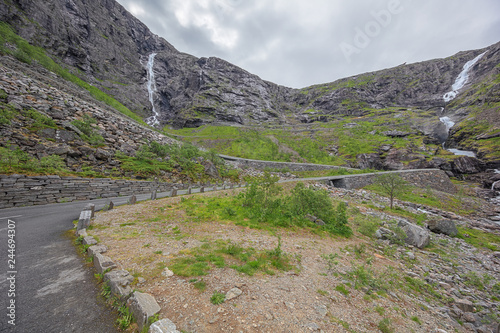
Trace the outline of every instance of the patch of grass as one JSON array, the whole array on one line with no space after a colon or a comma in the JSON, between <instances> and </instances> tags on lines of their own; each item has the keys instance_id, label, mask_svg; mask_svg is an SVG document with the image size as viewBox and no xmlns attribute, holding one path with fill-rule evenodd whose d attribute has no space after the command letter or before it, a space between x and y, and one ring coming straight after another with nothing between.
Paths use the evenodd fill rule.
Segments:
<instances>
[{"instance_id":1,"label":"patch of grass","mask_svg":"<svg viewBox=\"0 0 500 333\"><path fill-rule=\"evenodd\" d=\"M130 325L133 321L133 317L128 308L126 305L121 305L118 309L119 316L116 321L118 327L122 330L126 330Z\"/></svg>"},{"instance_id":2,"label":"patch of grass","mask_svg":"<svg viewBox=\"0 0 500 333\"><path fill-rule=\"evenodd\" d=\"M419 325L422 325L422 323L418 316L412 316L410 319L415 322Z\"/></svg>"},{"instance_id":3,"label":"patch of grass","mask_svg":"<svg viewBox=\"0 0 500 333\"><path fill-rule=\"evenodd\" d=\"M195 288L202 292L206 290L206 283L205 281L201 279L201 280L194 282L193 285Z\"/></svg>"},{"instance_id":4,"label":"patch of grass","mask_svg":"<svg viewBox=\"0 0 500 333\"><path fill-rule=\"evenodd\" d=\"M384 308L381 306L377 306L374 308L375 312L376 312L381 316L383 316L385 313L385 308Z\"/></svg>"},{"instance_id":5,"label":"patch of grass","mask_svg":"<svg viewBox=\"0 0 500 333\"><path fill-rule=\"evenodd\" d=\"M321 289L317 289L317 293L322 296L328 296L329 294L329 292Z\"/></svg>"},{"instance_id":6,"label":"patch of grass","mask_svg":"<svg viewBox=\"0 0 500 333\"><path fill-rule=\"evenodd\" d=\"M27 153L18 148L11 150L6 148L0 147L0 172L7 174L15 172L26 173L49 174L64 174L68 172L65 162L61 156L55 155L45 156L38 160L38 159L30 157Z\"/></svg>"},{"instance_id":7,"label":"patch of grass","mask_svg":"<svg viewBox=\"0 0 500 333\"><path fill-rule=\"evenodd\" d=\"M225 300L226 297L225 294L215 291L212 295L210 299L211 303L215 305L217 305L222 304Z\"/></svg>"},{"instance_id":8,"label":"patch of grass","mask_svg":"<svg viewBox=\"0 0 500 333\"><path fill-rule=\"evenodd\" d=\"M459 232L456 237L462 239L469 244L477 248L484 248L488 249L492 251L500 251L500 236L490 233L475 229L457 226Z\"/></svg>"},{"instance_id":9,"label":"patch of grass","mask_svg":"<svg viewBox=\"0 0 500 333\"><path fill-rule=\"evenodd\" d=\"M11 123L11 121L18 113L11 105L4 103L0 101L0 125L6 125ZM2 92L6 92L0 89L0 93Z\"/></svg>"},{"instance_id":10,"label":"patch of grass","mask_svg":"<svg viewBox=\"0 0 500 333\"><path fill-rule=\"evenodd\" d=\"M393 333L394 331L394 327L393 329L392 324L389 318L384 318L379 322L377 326L379 330L383 333Z\"/></svg>"},{"instance_id":11,"label":"patch of grass","mask_svg":"<svg viewBox=\"0 0 500 333\"><path fill-rule=\"evenodd\" d=\"M289 256L282 252L280 241L275 249L266 251L258 251L253 248L244 248L237 244L230 242L222 241L218 241L214 243L204 243L201 247L193 248L185 252L183 257L174 258L169 266L174 273L181 276L199 276L206 275L212 267L222 268L227 266L225 261L231 261L229 267L236 270L241 273L246 274L251 276L260 271L267 274L273 275L275 270L287 271L296 268L290 262Z\"/></svg>"},{"instance_id":12,"label":"patch of grass","mask_svg":"<svg viewBox=\"0 0 500 333\"><path fill-rule=\"evenodd\" d=\"M97 121L89 115L85 114L81 120L74 120L70 123L77 127L82 133L81 138L86 141L93 146L98 147L104 145L104 139L98 132L96 125Z\"/></svg>"},{"instance_id":13,"label":"patch of grass","mask_svg":"<svg viewBox=\"0 0 500 333\"><path fill-rule=\"evenodd\" d=\"M344 284L340 284L335 287L335 290L341 293L346 296L349 295L350 291L348 290Z\"/></svg>"}]
</instances>

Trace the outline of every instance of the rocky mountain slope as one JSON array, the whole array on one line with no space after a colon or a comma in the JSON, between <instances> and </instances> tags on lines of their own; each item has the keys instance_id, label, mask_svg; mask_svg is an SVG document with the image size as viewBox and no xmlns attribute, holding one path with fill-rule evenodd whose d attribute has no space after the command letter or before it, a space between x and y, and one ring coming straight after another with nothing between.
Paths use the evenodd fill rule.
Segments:
<instances>
[{"instance_id":1,"label":"rocky mountain slope","mask_svg":"<svg viewBox=\"0 0 500 333\"><path fill-rule=\"evenodd\" d=\"M324 122L330 123L346 117L379 117L391 113L392 118L404 114L410 117L402 128L410 129L430 142L438 145L447 139L446 145L475 151L481 159L489 162L499 160L500 114L500 42L482 50L461 52L451 57L395 67L300 89L292 89L262 80L257 76L218 58L198 58L178 51L164 39L153 34L146 26L113 0L50 0L46 1L2 0L0 4L0 20L9 23L17 33L31 43L42 47L58 61L79 77L117 99L131 110L146 119L152 115L152 106L149 100L147 66L150 55L156 54L152 66L156 90L152 94L160 125L170 124L175 128L196 127L206 124L260 126L264 124L278 125L294 125L303 123ZM454 99L446 101L443 97L452 87L466 63L484 52L482 57L469 69L467 81ZM440 119L445 115L456 124L450 131Z\"/></svg>"}]
</instances>

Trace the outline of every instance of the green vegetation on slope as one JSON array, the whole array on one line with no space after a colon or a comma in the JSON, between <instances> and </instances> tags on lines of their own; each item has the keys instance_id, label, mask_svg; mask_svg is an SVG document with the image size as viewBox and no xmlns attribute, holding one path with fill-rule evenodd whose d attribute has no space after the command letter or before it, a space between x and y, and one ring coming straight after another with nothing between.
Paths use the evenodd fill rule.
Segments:
<instances>
[{"instance_id":1,"label":"green vegetation on slope","mask_svg":"<svg viewBox=\"0 0 500 333\"><path fill-rule=\"evenodd\" d=\"M142 119L119 102L112 97L103 92L97 88L85 82L55 62L48 56L43 48L37 47L32 45L27 41L16 34L10 25L4 22L0 22L0 55L8 54L25 63L30 64L35 61L45 68L57 74L66 80L74 83L86 90L96 99L103 102L138 122L144 125L146 125Z\"/></svg>"},{"instance_id":2,"label":"green vegetation on slope","mask_svg":"<svg viewBox=\"0 0 500 333\"><path fill-rule=\"evenodd\" d=\"M185 128L180 130L164 129L168 134L181 137L183 141L192 143L202 147L215 149L223 154L239 157L262 160L304 162L333 165L356 165L356 155L364 153L378 153L381 145L388 145L397 149L410 149L429 158L433 157L438 146L430 144L424 144L424 136L420 134L410 134L406 137L390 137L382 133L395 129L410 133L415 131L411 127L417 114L410 111L403 112L392 109L370 111L368 115L363 117L346 117L342 120L328 123L318 123L284 129L246 128L207 125L197 128Z\"/></svg>"},{"instance_id":3,"label":"green vegetation on slope","mask_svg":"<svg viewBox=\"0 0 500 333\"><path fill-rule=\"evenodd\" d=\"M304 227L323 230L335 235L350 236L353 232L347 224L347 215L345 203L341 202L335 209L326 191L312 189L299 182L289 194L282 194L282 188L276 184L277 178L265 173L265 175L253 182L245 192L235 197L193 197L183 201L182 206L188 215L201 220L221 219L233 221L237 224L257 228L296 227ZM319 225L309 219L310 214L323 221L323 225Z\"/></svg>"}]
</instances>

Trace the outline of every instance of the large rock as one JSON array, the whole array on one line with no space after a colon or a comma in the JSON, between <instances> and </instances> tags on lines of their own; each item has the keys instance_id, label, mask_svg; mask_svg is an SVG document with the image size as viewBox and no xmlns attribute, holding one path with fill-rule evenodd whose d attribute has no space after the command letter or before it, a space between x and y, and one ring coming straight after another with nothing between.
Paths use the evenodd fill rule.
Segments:
<instances>
[{"instance_id":1,"label":"large rock","mask_svg":"<svg viewBox=\"0 0 500 333\"><path fill-rule=\"evenodd\" d=\"M429 232L425 229L421 227L411 223L405 220L398 221L398 226L406 233L405 243L414 246L418 248L424 248L429 244L430 240L430 236Z\"/></svg>"},{"instance_id":2,"label":"large rock","mask_svg":"<svg viewBox=\"0 0 500 333\"><path fill-rule=\"evenodd\" d=\"M427 223L428 229L432 231L432 232L439 233L454 237L458 234L458 230L457 229L454 221L450 220L429 220L431 221L427 221Z\"/></svg>"},{"instance_id":3,"label":"large rock","mask_svg":"<svg viewBox=\"0 0 500 333\"><path fill-rule=\"evenodd\" d=\"M480 162L477 158L466 156L461 156L459 157L453 161L453 171L460 174L473 174L481 172L483 168L481 161Z\"/></svg>"},{"instance_id":4,"label":"large rock","mask_svg":"<svg viewBox=\"0 0 500 333\"><path fill-rule=\"evenodd\" d=\"M356 158L358 168L363 169L379 169L379 170L383 168L383 165L380 157L379 154L375 153L366 153L362 154L358 154Z\"/></svg>"},{"instance_id":5,"label":"large rock","mask_svg":"<svg viewBox=\"0 0 500 333\"><path fill-rule=\"evenodd\" d=\"M127 302L127 304L133 316L136 320L140 332L144 326L148 321L152 317L156 314L160 312L161 308L160 307L153 296L149 294L136 291L132 295Z\"/></svg>"}]
</instances>

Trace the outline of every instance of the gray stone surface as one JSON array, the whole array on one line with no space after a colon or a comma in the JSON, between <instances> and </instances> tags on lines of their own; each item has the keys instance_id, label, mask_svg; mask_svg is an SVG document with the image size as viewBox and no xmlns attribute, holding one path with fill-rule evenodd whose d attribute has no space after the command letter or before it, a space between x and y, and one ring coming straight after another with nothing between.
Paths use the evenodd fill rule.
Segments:
<instances>
[{"instance_id":1,"label":"gray stone surface","mask_svg":"<svg viewBox=\"0 0 500 333\"><path fill-rule=\"evenodd\" d=\"M133 205L137 202L137 199L135 195L133 195L129 198L128 203L128 204Z\"/></svg>"},{"instance_id":2,"label":"gray stone surface","mask_svg":"<svg viewBox=\"0 0 500 333\"><path fill-rule=\"evenodd\" d=\"M169 319L165 318L155 322L150 326L148 333L179 333L181 332L176 329L176 325Z\"/></svg>"},{"instance_id":3,"label":"gray stone surface","mask_svg":"<svg viewBox=\"0 0 500 333\"><path fill-rule=\"evenodd\" d=\"M97 253L101 254L107 252L108 248L104 245L91 245L87 250L88 255L92 256L93 258Z\"/></svg>"},{"instance_id":4,"label":"gray stone surface","mask_svg":"<svg viewBox=\"0 0 500 333\"><path fill-rule=\"evenodd\" d=\"M395 236L396 238L396 234L392 231L386 228L382 227L380 227L375 233L375 237L379 239L390 239L388 240L394 239Z\"/></svg>"},{"instance_id":5,"label":"gray stone surface","mask_svg":"<svg viewBox=\"0 0 500 333\"><path fill-rule=\"evenodd\" d=\"M117 267L117 266L110 258L99 253L96 253L93 259L94 263L94 267L95 267L97 272L100 274L107 270L112 270L112 269Z\"/></svg>"},{"instance_id":6,"label":"gray stone surface","mask_svg":"<svg viewBox=\"0 0 500 333\"><path fill-rule=\"evenodd\" d=\"M80 214L77 226L77 231L88 228L89 224L90 226L91 215L92 217L92 212L88 210L82 210Z\"/></svg>"},{"instance_id":7,"label":"gray stone surface","mask_svg":"<svg viewBox=\"0 0 500 333\"><path fill-rule=\"evenodd\" d=\"M464 299L458 299L454 301L457 308L464 312L472 312L474 311L474 307L472 302L468 300Z\"/></svg>"},{"instance_id":8,"label":"gray stone surface","mask_svg":"<svg viewBox=\"0 0 500 333\"><path fill-rule=\"evenodd\" d=\"M86 231L86 229L81 229L76 231L76 236L79 237L87 237L88 235Z\"/></svg>"},{"instance_id":9,"label":"gray stone surface","mask_svg":"<svg viewBox=\"0 0 500 333\"><path fill-rule=\"evenodd\" d=\"M226 293L226 296L225 301L228 301L233 299L241 295L242 294L242 290L236 287L231 289Z\"/></svg>"},{"instance_id":10,"label":"gray stone surface","mask_svg":"<svg viewBox=\"0 0 500 333\"><path fill-rule=\"evenodd\" d=\"M452 237L457 235L458 234L458 230L457 229L454 221L448 219L446 220L433 220L427 221L428 229L436 233L441 233Z\"/></svg>"},{"instance_id":11,"label":"gray stone surface","mask_svg":"<svg viewBox=\"0 0 500 333\"><path fill-rule=\"evenodd\" d=\"M83 246L84 245L88 245L90 246L95 245L97 244L97 240L95 240L95 238L91 236L85 236L82 241Z\"/></svg>"},{"instance_id":12,"label":"gray stone surface","mask_svg":"<svg viewBox=\"0 0 500 333\"><path fill-rule=\"evenodd\" d=\"M132 293L132 289L130 285L134 279L132 275L130 275L128 271L124 270L113 270L103 275L105 280L108 284L110 288L112 295L113 295L123 300L127 298Z\"/></svg>"},{"instance_id":13,"label":"gray stone surface","mask_svg":"<svg viewBox=\"0 0 500 333\"><path fill-rule=\"evenodd\" d=\"M411 223L405 220L400 220L397 225L402 228L406 235L405 242L406 243L421 249L428 245L430 241L430 236L429 232L425 229L421 227Z\"/></svg>"},{"instance_id":14,"label":"gray stone surface","mask_svg":"<svg viewBox=\"0 0 500 333\"><path fill-rule=\"evenodd\" d=\"M153 296L149 294L135 291L129 299L127 303L132 314L136 320L140 332L144 326L147 322L149 318L153 316L161 310L160 306L158 304Z\"/></svg>"}]
</instances>

